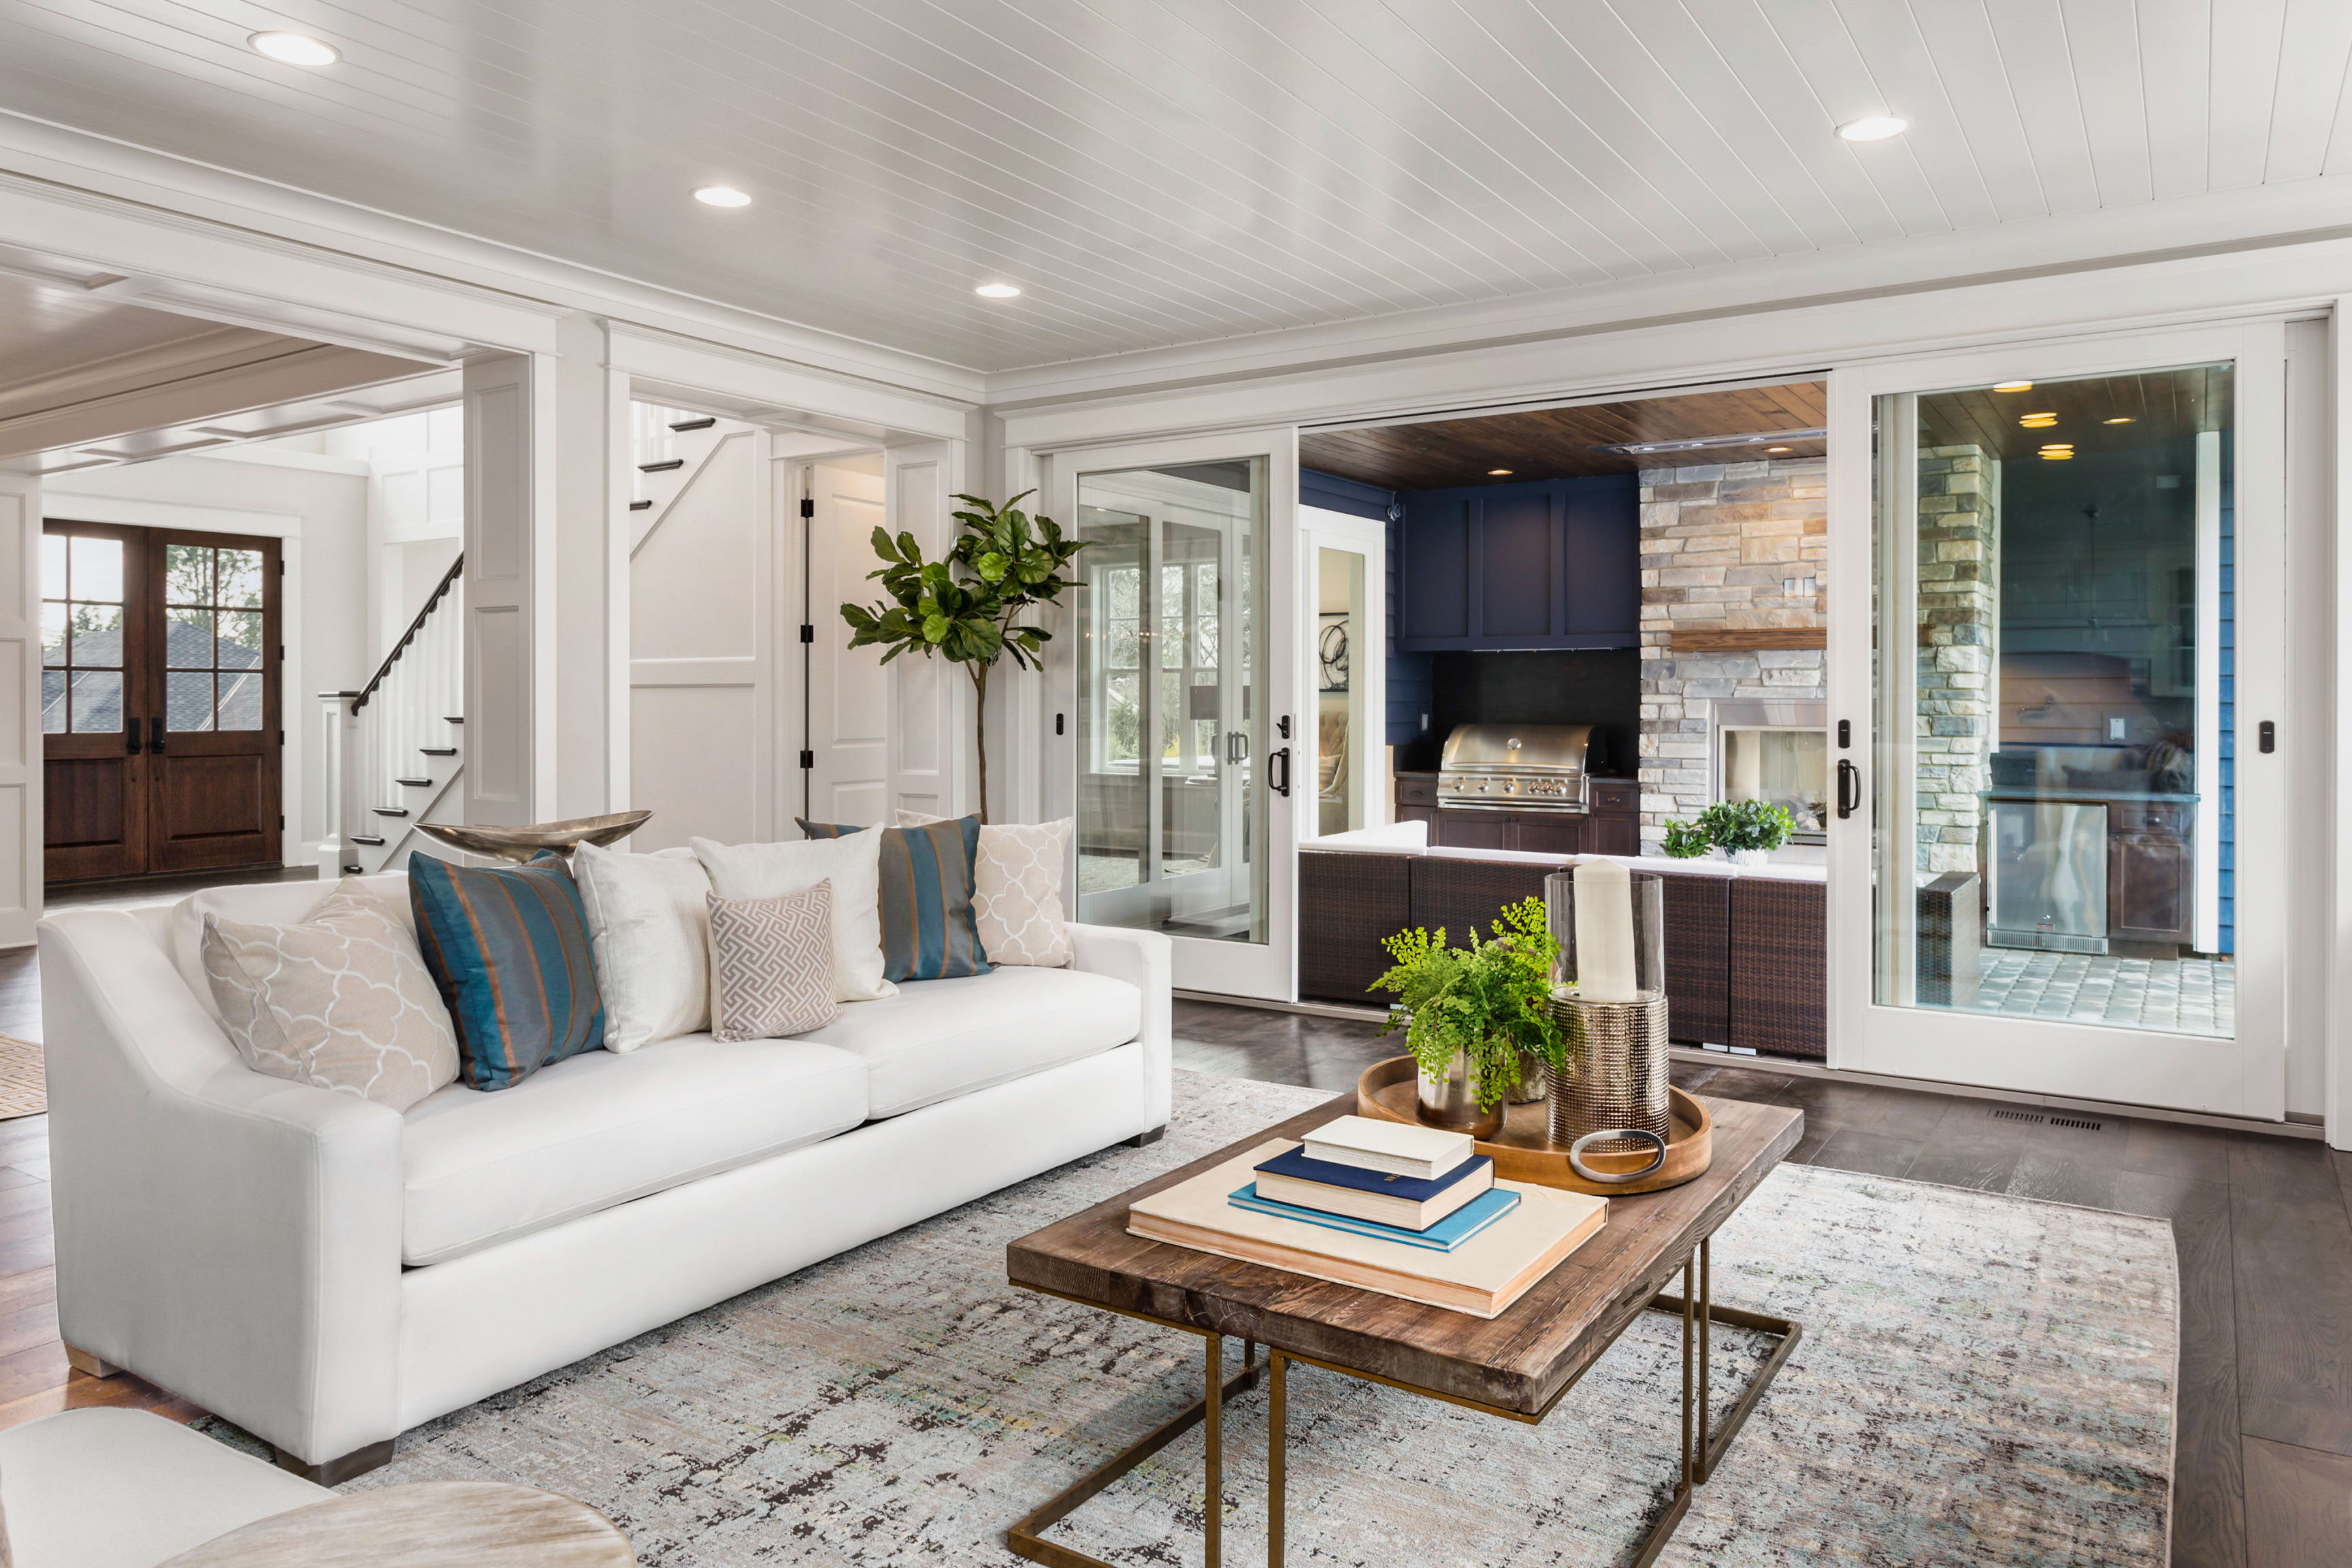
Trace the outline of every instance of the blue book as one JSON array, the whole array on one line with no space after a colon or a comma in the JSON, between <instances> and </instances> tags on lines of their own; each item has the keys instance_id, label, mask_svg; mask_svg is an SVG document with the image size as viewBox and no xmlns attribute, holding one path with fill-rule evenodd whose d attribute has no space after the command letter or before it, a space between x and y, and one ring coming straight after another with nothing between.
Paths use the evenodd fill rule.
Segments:
<instances>
[{"instance_id":1,"label":"blue book","mask_svg":"<svg viewBox=\"0 0 2352 1568\"><path fill-rule=\"evenodd\" d=\"M1451 1252L1514 1210L1520 1203L1520 1194L1506 1188L1494 1188L1423 1231L1414 1231L1258 1197L1255 1182L1229 1194L1229 1204L1244 1209L1430 1250Z\"/></svg>"},{"instance_id":2,"label":"blue book","mask_svg":"<svg viewBox=\"0 0 2352 1568\"><path fill-rule=\"evenodd\" d=\"M1260 1173L1351 1189L1411 1203L1425 1203L1465 1179L1492 1167L1492 1158L1479 1155L1431 1180L1391 1174L1312 1157L1301 1147L1255 1166Z\"/></svg>"}]
</instances>

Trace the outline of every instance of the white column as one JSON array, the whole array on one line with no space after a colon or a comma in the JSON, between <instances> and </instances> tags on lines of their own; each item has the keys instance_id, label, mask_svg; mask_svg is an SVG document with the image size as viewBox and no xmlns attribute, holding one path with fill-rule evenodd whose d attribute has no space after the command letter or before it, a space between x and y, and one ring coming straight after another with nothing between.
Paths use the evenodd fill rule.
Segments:
<instances>
[{"instance_id":1,"label":"white column","mask_svg":"<svg viewBox=\"0 0 2352 1568\"><path fill-rule=\"evenodd\" d=\"M605 331L594 318L574 314L558 322L561 356L555 372L559 470L556 526L557 778L553 816L565 818L624 809L629 805L629 518L626 504L632 493L629 378L609 369Z\"/></svg>"},{"instance_id":2,"label":"white column","mask_svg":"<svg viewBox=\"0 0 2352 1568\"><path fill-rule=\"evenodd\" d=\"M37 478L0 472L0 947L30 944L43 908L43 819L39 635L41 500Z\"/></svg>"}]
</instances>

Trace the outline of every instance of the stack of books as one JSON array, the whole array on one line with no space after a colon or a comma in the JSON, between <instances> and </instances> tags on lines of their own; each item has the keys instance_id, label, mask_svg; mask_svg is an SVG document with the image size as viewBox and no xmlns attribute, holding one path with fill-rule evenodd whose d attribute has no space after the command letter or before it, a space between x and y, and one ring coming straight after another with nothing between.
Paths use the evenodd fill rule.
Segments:
<instances>
[{"instance_id":1,"label":"stack of books","mask_svg":"<svg viewBox=\"0 0 2352 1568\"><path fill-rule=\"evenodd\" d=\"M1203 1173L1132 1204L1128 1222L1131 1234L1487 1318L1496 1317L1604 1224L1607 1205L1599 1197L1496 1179L1492 1159L1478 1153L1470 1136L1429 1128L1348 1116L1313 1131L1302 1143L1272 1141Z\"/></svg>"}]
</instances>

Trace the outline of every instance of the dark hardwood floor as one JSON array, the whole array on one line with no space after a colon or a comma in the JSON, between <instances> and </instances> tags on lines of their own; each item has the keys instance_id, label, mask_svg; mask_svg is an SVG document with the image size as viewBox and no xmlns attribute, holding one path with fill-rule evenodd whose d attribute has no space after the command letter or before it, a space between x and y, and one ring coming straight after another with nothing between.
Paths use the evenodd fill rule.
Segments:
<instances>
[{"instance_id":1,"label":"dark hardwood floor","mask_svg":"<svg viewBox=\"0 0 2352 1568\"><path fill-rule=\"evenodd\" d=\"M2097 1126L2071 1126L2029 1108L1933 1093L1790 1077L1737 1064L1676 1063L1675 1081L1711 1095L1797 1106L1807 1113L1806 1132L1794 1161L2170 1219L2179 1252L2181 1306L2173 1563L2185 1568L2344 1568L2352 1563L2352 1162L2311 1141L2212 1130L2116 1115L2074 1118ZM1176 1004L1176 1065L1228 1075L1346 1091L1365 1065L1400 1052L1369 1023L1181 1001Z\"/></svg>"},{"instance_id":2,"label":"dark hardwood floor","mask_svg":"<svg viewBox=\"0 0 2352 1568\"><path fill-rule=\"evenodd\" d=\"M1791 1078L1738 1065L1676 1064L1675 1081L1713 1095L1799 1106L1808 1117L1796 1161L2168 1218L2176 1232L2182 1287L2173 1563L2196 1568L2340 1568L2352 1562L2352 1163L2313 1142L2101 1114L2095 1128L2018 1118L2018 1107L1938 1094ZM101 1382L68 1373L57 1335L46 1117L0 1122L0 1428L72 1405L133 1405L191 1419L195 1408L128 1374ZM1179 1001L1175 1062L1185 1068L1345 1091L1366 1064L1397 1052L1366 1023ZM0 952L0 1032L38 1037L37 974L30 950Z\"/></svg>"}]
</instances>

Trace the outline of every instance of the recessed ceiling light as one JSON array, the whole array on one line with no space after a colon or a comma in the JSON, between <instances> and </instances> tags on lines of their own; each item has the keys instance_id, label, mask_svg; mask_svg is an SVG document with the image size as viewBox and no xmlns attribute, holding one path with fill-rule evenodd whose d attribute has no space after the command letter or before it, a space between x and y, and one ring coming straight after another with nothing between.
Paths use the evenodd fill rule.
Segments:
<instances>
[{"instance_id":1,"label":"recessed ceiling light","mask_svg":"<svg viewBox=\"0 0 2352 1568\"><path fill-rule=\"evenodd\" d=\"M2023 428L2044 428L2053 426L2057 422L2057 417L2054 413L2041 413L2023 416L2019 422Z\"/></svg>"},{"instance_id":2,"label":"recessed ceiling light","mask_svg":"<svg viewBox=\"0 0 2352 1568\"><path fill-rule=\"evenodd\" d=\"M1007 300L1019 297L1023 291L1018 286L1003 283L990 283L977 286L973 291L980 297L994 300Z\"/></svg>"},{"instance_id":3,"label":"recessed ceiling light","mask_svg":"<svg viewBox=\"0 0 2352 1568\"><path fill-rule=\"evenodd\" d=\"M2108 426L2126 425L2135 422L2135 416L2117 416L2105 419L2102 423Z\"/></svg>"},{"instance_id":4,"label":"recessed ceiling light","mask_svg":"<svg viewBox=\"0 0 2352 1568\"><path fill-rule=\"evenodd\" d=\"M2034 383L2025 380L2020 380L1993 384L1990 391L2006 394L2021 392L2032 388Z\"/></svg>"},{"instance_id":5,"label":"recessed ceiling light","mask_svg":"<svg viewBox=\"0 0 2352 1568\"><path fill-rule=\"evenodd\" d=\"M1787 446L1773 446L1764 448L1768 454L1779 454L1790 452L1792 448Z\"/></svg>"},{"instance_id":6,"label":"recessed ceiling light","mask_svg":"<svg viewBox=\"0 0 2352 1568\"><path fill-rule=\"evenodd\" d=\"M1514 470L1503 468L1499 468L1487 470L1488 477L1508 477L1512 475Z\"/></svg>"},{"instance_id":7,"label":"recessed ceiling light","mask_svg":"<svg viewBox=\"0 0 2352 1568\"><path fill-rule=\"evenodd\" d=\"M2070 449L2065 450L2044 450L2038 455L2044 460L2071 460L2075 454Z\"/></svg>"},{"instance_id":8,"label":"recessed ceiling light","mask_svg":"<svg viewBox=\"0 0 2352 1568\"><path fill-rule=\"evenodd\" d=\"M1839 137L1849 142L1862 142L1881 141L1899 135L1907 129L1907 120L1891 115L1871 115L1858 118L1841 124L1835 130Z\"/></svg>"},{"instance_id":9,"label":"recessed ceiling light","mask_svg":"<svg viewBox=\"0 0 2352 1568\"><path fill-rule=\"evenodd\" d=\"M693 194L696 200L706 205L725 208L739 208L750 205L751 199L749 195L735 188L723 185L711 185L696 189Z\"/></svg>"},{"instance_id":10,"label":"recessed ceiling light","mask_svg":"<svg viewBox=\"0 0 2352 1568\"><path fill-rule=\"evenodd\" d=\"M336 64L341 57L338 50L323 41L295 33L271 31L253 34L248 42L254 49L267 57L283 63L304 67L318 68Z\"/></svg>"}]
</instances>

